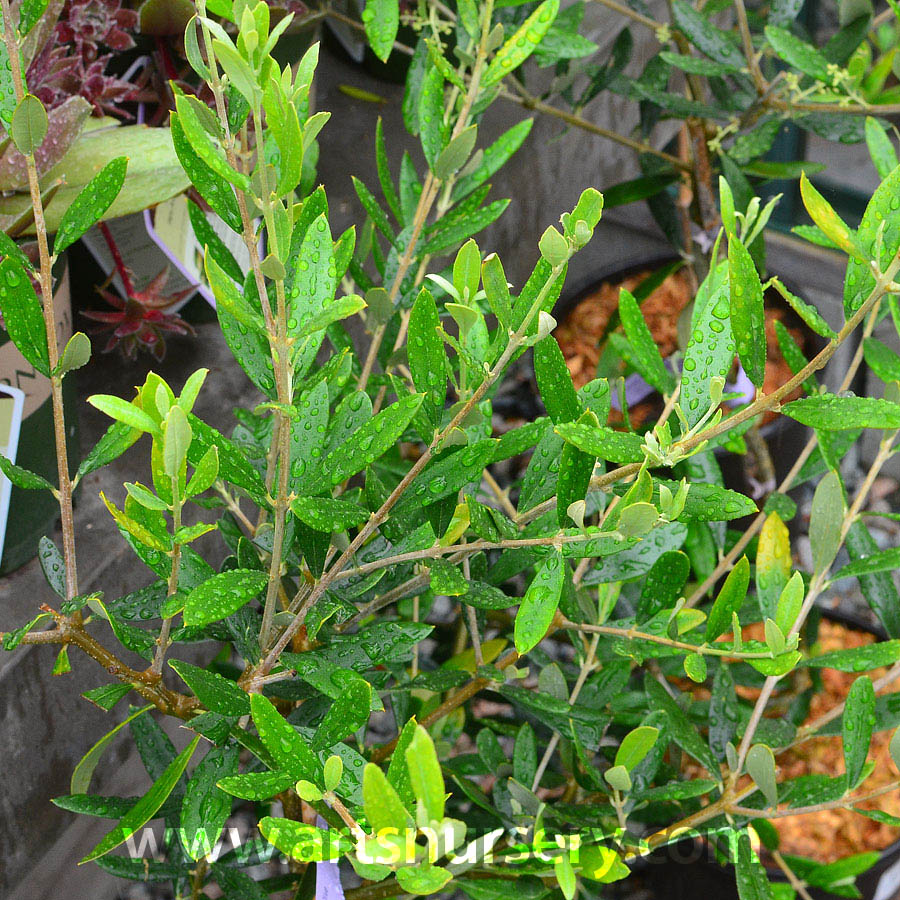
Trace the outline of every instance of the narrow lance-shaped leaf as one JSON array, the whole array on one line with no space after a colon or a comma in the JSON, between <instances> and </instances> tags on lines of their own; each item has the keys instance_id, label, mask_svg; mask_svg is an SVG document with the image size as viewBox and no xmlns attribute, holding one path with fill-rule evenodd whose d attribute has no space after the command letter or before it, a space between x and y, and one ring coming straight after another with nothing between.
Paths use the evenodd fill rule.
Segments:
<instances>
[{"instance_id":1,"label":"narrow lance-shaped leaf","mask_svg":"<svg viewBox=\"0 0 900 900\"><path fill-rule=\"evenodd\" d=\"M198 735L167 767L145 795L123 816L118 825L85 856L78 863L82 864L97 859L122 844L153 817L174 789L187 766L200 739Z\"/></svg>"},{"instance_id":2,"label":"narrow lance-shaped leaf","mask_svg":"<svg viewBox=\"0 0 900 900\"><path fill-rule=\"evenodd\" d=\"M859 676L851 686L846 699L843 720L843 746L848 789L852 790L857 784L865 764L876 719L875 714L875 694L872 682L868 676Z\"/></svg>"},{"instance_id":3,"label":"narrow lance-shaped leaf","mask_svg":"<svg viewBox=\"0 0 900 900\"><path fill-rule=\"evenodd\" d=\"M750 569L749 561L746 556L742 556L728 574L709 614L706 631L706 640L712 642L732 628L732 615L738 613L745 599L749 585Z\"/></svg>"},{"instance_id":4,"label":"narrow lance-shaped leaf","mask_svg":"<svg viewBox=\"0 0 900 900\"><path fill-rule=\"evenodd\" d=\"M483 88L490 87L517 68L533 53L554 22L559 11L559 0L544 0L500 49L485 71L481 83Z\"/></svg>"},{"instance_id":5,"label":"narrow lance-shaped leaf","mask_svg":"<svg viewBox=\"0 0 900 900\"><path fill-rule=\"evenodd\" d=\"M810 515L809 537L815 573L827 572L840 547L844 513L844 497L840 477L835 471L829 471L822 479L817 487L813 498Z\"/></svg>"},{"instance_id":6,"label":"narrow lance-shaped leaf","mask_svg":"<svg viewBox=\"0 0 900 900\"><path fill-rule=\"evenodd\" d=\"M831 394L822 394L814 397L807 397L785 404L782 409L785 414L803 424L817 429L842 431L855 428L900 429L900 405L889 400L871 397L839 396Z\"/></svg>"},{"instance_id":7,"label":"narrow lance-shaped leaf","mask_svg":"<svg viewBox=\"0 0 900 900\"><path fill-rule=\"evenodd\" d=\"M764 307L762 286L753 260L749 252L735 235L729 238L729 274L731 319L732 333L737 351L744 368L754 385L761 389L765 378L766 342Z\"/></svg>"},{"instance_id":8,"label":"narrow lance-shaped leaf","mask_svg":"<svg viewBox=\"0 0 900 900\"><path fill-rule=\"evenodd\" d=\"M444 817L445 794L443 777L433 742L427 731L421 726L417 726L405 753L413 793L425 810L429 820L433 822L440 822Z\"/></svg>"},{"instance_id":9,"label":"narrow lance-shaped leaf","mask_svg":"<svg viewBox=\"0 0 900 900\"><path fill-rule=\"evenodd\" d=\"M409 320L409 336L407 350L410 372L416 389L424 394L423 407L432 425L437 426L440 421L446 398L447 375L446 368L446 358L443 342L437 330L440 324L437 306L429 290L423 286L412 308Z\"/></svg>"},{"instance_id":10,"label":"narrow lance-shaped leaf","mask_svg":"<svg viewBox=\"0 0 900 900\"><path fill-rule=\"evenodd\" d=\"M619 307L620 317L634 357L631 361L648 383L664 394L671 394L675 385L674 377L666 368L658 347L647 325L638 303L632 293L623 288L620 290Z\"/></svg>"},{"instance_id":11,"label":"narrow lance-shaped leaf","mask_svg":"<svg viewBox=\"0 0 900 900\"><path fill-rule=\"evenodd\" d=\"M54 240L53 252L56 256L81 237L85 232L102 218L119 193L124 183L128 161L123 155L112 160L86 185L64 213Z\"/></svg>"}]
</instances>

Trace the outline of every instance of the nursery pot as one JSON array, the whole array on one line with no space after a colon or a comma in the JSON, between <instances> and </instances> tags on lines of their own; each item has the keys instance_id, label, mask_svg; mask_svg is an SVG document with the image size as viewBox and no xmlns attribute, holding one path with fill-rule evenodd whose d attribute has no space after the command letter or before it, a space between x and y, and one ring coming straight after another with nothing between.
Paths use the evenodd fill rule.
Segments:
<instances>
[{"instance_id":1,"label":"nursery pot","mask_svg":"<svg viewBox=\"0 0 900 900\"><path fill-rule=\"evenodd\" d=\"M654 272L679 259L669 254L658 256L621 268L591 273L573 290L564 294L557 303L553 311L554 318L562 325L581 302L596 292L605 284L615 285L643 272ZM809 430L796 421L780 415L775 420L765 424L759 430L769 449L777 481L781 481L790 469L806 442ZM741 457L718 446L714 451L727 487L752 496L753 488L748 481L744 465ZM820 339L810 331L808 335L816 351L822 348Z\"/></svg>"},{"instance_id":2,"label":"nursery pot","mask_svg":"<svg viewBox=\"0 0 900 900\"><path fill-rule=\"evenodd\" d=\"M50 379L40 373L21 355L4 330L0 329L0 382L24 392L15 462L19 465L42 476L55 485L58 481ZM59 513L58 503L49 491L23 490L13 485L10 496L3 551L0 560L0 576L17 569L36 555L39 539L52 530ZM62 348L72 333L71 295L66 259L62 256L54 269L55 283L54 304L58 345ZM71 373L63 382L63 390L67 432L66 437L70 462L76 458L78 447L76 384Z\"/></svg>"},{"instance_id":3,"label":"nursery pot","mask_svg":"<svg viewBox=\"0 0 900 900\"><path fill-rule=\"evenodd\" d=\"M738 900L734 868L718 862L712 849L705 841L686 839L650 854L640 874L651 884L655 894L668 900L695 900L698 896L708 900ZM856 878L856 885L861 895L861 900L892 900L900 889L900 839L879 851L879 859L872 867ZM884 633L858 617L839 610L822 610L822 618L844 626L854 631L872 634L879 640L887 638ZM807 887L813 900L833 900L837 895L821 888ZM773 865L766 865L769 881L786 883L787 879L781 870Z\"/></svg>"}]
</instances>

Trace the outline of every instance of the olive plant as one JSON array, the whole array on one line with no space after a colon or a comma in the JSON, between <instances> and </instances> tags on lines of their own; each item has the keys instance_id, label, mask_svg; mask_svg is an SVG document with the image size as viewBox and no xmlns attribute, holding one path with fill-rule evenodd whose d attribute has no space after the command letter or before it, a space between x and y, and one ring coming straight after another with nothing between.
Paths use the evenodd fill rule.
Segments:
<instances>
[{"instance_id":1,"label":"olive plant","mask_svg":"<svg viewBox=\"0 0 900 900\"><path fill-rule=\"evenodd\" d=\"M199 206L194 215L224 339L262 398L228 435L192 413L200 391L217 389L204 369L174 387L152 372L133 396L95 395L89 401L115 421L70 477L59 388L65 373L89 358L87 338L77 335L61 353L56 343L49 278L54 256L95 222L120 188L126 162L112 162L72 204L49 245L33 155L43 119L19 68L17 22L2 0L12 88L5 100L13 137L28 163L40 251L38 298L27 261L10 249L0 266L0 306L15 344L52 378L60 465L57 486L3 460L3 473L22 488L53 491L61 502L62 548L44 537L39 552L50 589L35 620L1 635L4 651L32 643L59 647L53 672L66 673L70 645L104 666L111 680L84 695L112 715L126 696L137 701L77 764L61 808L118 822L84 858L125 879L171 882L175 896L372 898L462 892L474 898L598 896L603 884L625 878L636 861L690 835L734 861L742 897L774 896L749 831L762 835L776 864L786 866L766 822L866 800L870 734L897 725L892 706L874 698L900 673L900 639L818 656L808 627L815 603L837 578L855 577L893 638L900 637L897 594L884 572L896 566L896 550L877 552L859 514L900 430L900 360L870 335L887 310L900 325L898 167L888 173L855 233L805 181L806 207L824 236L848 253L845 324L835 333L801 297L785 296L825 346L781 388L735 407L722 405L735 354L759 387L765 352L761 278L748 248L762 222L758 210L737 211L723 182L723 224L697 297L680 375L664 365L634 297L622 292L620 351L666 398L664 414L644 432L610 426L610 386L600 377L576 392L551 330L570 258L589 242L602 214L603 196L591 187L540 239L532 274L523 286L509 285L498 255L483 252L472 237L503 210L487 200L488 179L522 142L522 127L477 150L479 121L506 77L538 49L557 13L556 0L545 0L515 32L507 35L490 2L473 5L452 57L436 39L412 68L405 98L408 125L421 137L423 164L407 155L392 173L380 128L375 142L382 200L358 182L366 223L334 238L323 188L298 200L306 152L329 116L309 109L318 48L282 70L270 55L288 19L272 28L265 2L238 0L223 23L198 3L184 39L188 57L214 104L175 91L172 133L182 166L211 213L243 238L251 264L244 272ZM723 485L714 450L735 445L760 415L779 410L814 430L792 473L796 482L818 478L810 522L813 570L795 571L786 523L797 511L787 494L772 495L765 509ZM124 597L78 592L72 486L133 447L150 455L151 483L129 482L105 503L123 538L152 575ZM821 392L814 375L857 328L888 385L884 399ZM494 421L492 401L511 364L530 349L546 416L503 430ZM95 771L107 747L127 726L150 779L129 798L94 794ZM845 773L780 780L777 759L789 748L835 729L844 735ZM841 708L803 725L804 668L861 672ZM859 488L844 485L839 461L866 427L882 431L881 450ZM218 842L237 802L255 817L260 839L224 851ZM846 887L847 870L808 862L790 884ZM158 818L165 824L163 844L152 858L141 857L139 836ZM754 545L727 525L755 512L764 524ZM179 753L159 724L168 718L194 734ZM213 533L229 551L217 571L202 554ZM277 850L287 862L278 873L259 881L257 865ZM525 471L504 484L498 462L522 459ZM765 715L794 698L787 718ZM761 638L744 637L745 626L760 622ZM874 685L865 671L892 665ZM835 568L843 544L853 561Z\"/></svg>"}]
</instances>

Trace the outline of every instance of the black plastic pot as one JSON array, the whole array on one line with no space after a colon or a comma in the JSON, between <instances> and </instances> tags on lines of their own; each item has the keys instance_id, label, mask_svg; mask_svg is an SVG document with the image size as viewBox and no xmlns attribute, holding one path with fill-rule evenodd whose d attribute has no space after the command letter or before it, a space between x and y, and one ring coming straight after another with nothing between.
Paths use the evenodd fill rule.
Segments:
<instances>
[{"instance_id":1,"label":"black plastic pot","mask_svg":"<svg viewBox=\"0 0 900 900\"><path fill-rule=\"evenodd\" d=\"M760 433L768 446L774 467L776 479L780 482L788 472L804 446L808 436L808 429L794 420L782 416L760 428ZM559 323L563 322L579 303L605 283L623 280L647 270L655 271L677 260L672 254L666 254L650 258L627 267L594 274L574 289L563 294L554 308L553 315ZM753 489L748 480L742 457L719 447L715 451L726 486L747 495L753 496ZM818 338L811 332L811 339L818 342Z\"/></svg>"},{"instance_id":2,"label":"black plastic pot","mask_svg":"<svg viewBox=\"0 0 900 900\"><path fill-rule=\"evenodd\" d=\"M687 839L655 852L645 859L640 869L640 877L660 900L695 900L699 897L705 900L739 900L733 867L719 863L711 847L704 841ZM876 864L856 878L856 885L864 900L893 900L900 890L900 839L883 850ZM838 610L821 610L822 617L858 631L871 633L880 641L888 637L879 627L872 625L861 617ZM832 900L837 896L822 889L812 887L807 889L814 900ZM767 867L767 874L772 882L786 882L786 877L778 867Z\"/></svg>"}]
</instances>

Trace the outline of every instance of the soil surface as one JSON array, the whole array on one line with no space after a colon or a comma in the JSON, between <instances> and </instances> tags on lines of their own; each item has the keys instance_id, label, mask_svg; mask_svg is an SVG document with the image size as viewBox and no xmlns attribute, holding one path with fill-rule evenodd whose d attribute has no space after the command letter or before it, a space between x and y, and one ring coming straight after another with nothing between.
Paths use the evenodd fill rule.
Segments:
<instances>
[{"instance_id":1,"label":"soil surface","mask_svg":"<svg viewBox=\"0 0 900 900\"><path fill-rule=\"evenodd\" d=\"M605 345L604 337L611 318L618 309L620 287L633 292L653 271L647 270L618 281L604 283L583 298L564 319L554 332L576 387L580 388L595 377L599 360ZM689 282L685 273L679 271L670 275L640 304L646 323L664 359L678 350L678 319L692 298ZM793 373L782 355L775 332L775 321L780 319L808 357L813 337L799 319L772 289L766 296L767 363L763 391L769 393L789 380ZM653 398L631 406L631 423L636 427L652 417L659 403ZM794 399L800 395L799 390L785 399Z\"/></svg>"}]
</instances>

